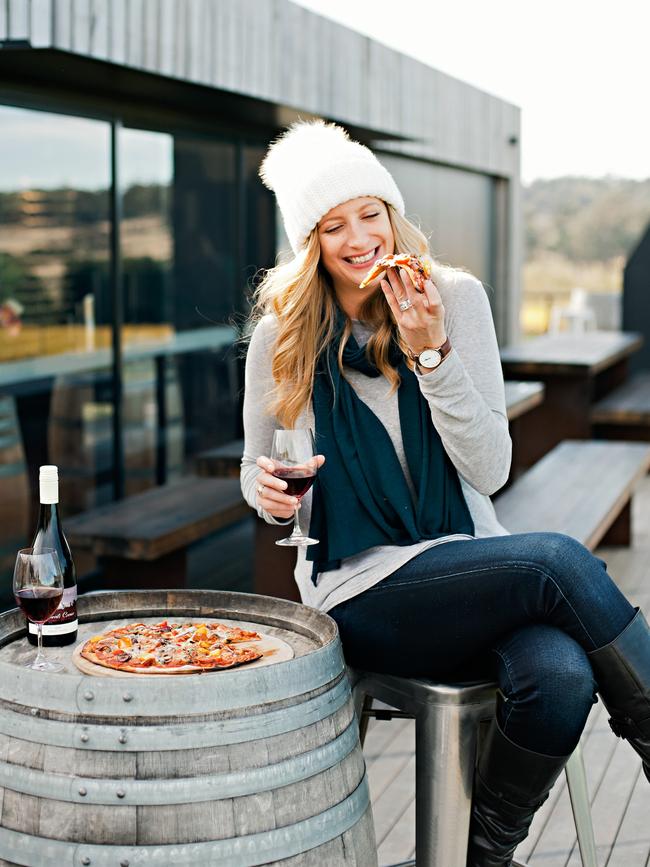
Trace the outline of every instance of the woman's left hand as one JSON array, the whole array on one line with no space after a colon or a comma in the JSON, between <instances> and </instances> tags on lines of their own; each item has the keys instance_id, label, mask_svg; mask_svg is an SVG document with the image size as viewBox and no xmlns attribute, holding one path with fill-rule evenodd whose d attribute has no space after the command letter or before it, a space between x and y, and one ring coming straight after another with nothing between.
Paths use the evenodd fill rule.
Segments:
<instances>
[{"instance_id":1,"label":"woman's left hand","mask_svg":"<svg viewBox=\"0 0 650 867\"><path fill-rule=\"evenodd\" d=\"M426 280L423 294L417 291L409 275L404 269L391 268L387 270L387 279L382 279L380 284L402 337L413 353L417 355L426 348L437 348L445 342L446 338L444 319L444 309L439 291L431 280Z\"/></svg>"}]
</instances>

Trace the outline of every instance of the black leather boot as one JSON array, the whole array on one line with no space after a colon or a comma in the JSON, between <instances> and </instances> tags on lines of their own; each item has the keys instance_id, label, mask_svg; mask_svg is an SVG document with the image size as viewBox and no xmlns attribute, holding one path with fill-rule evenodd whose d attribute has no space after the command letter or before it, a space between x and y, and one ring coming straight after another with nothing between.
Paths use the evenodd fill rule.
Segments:
<instances>
[{"instance_id":1,"label":"black leather boot","mask_svg":"<svg viewBox=\"0 0 650 867\"><path fill-rule=\"evenodd\" d=\"M611 716L610 725L617 736L625 738L642 758L646 777L650 780L650 629L642 612L637 609L637 614L624 630L611 643L588 654L601 697Z\"/></svg>"},{"instance_id":2,"label":"black leather boot","mask_svg":"<svg viewBox=\"0 0 650 867\"><path fill-rule=\"evenodd\" d=\"M518 746L505 736L494 718L476 769L469 837L467 867L510 867L516 846L526 837L535 812L544 802L569 757L557 757L542 755Z\"/></svg>"}]
</instances>

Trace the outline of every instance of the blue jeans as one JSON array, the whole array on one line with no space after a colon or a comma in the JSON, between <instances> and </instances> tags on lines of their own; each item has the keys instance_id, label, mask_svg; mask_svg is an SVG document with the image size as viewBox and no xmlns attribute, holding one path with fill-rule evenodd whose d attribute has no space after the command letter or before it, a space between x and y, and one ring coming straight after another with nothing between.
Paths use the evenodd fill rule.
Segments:
<instances>
[{"instance_id":1,"label":"blue jeans","mask_svg":"<svg viewBox=\"0 0 650 867\"><path fill-rule=\"evenodd\" d=\"M605 563L571 537L553 533L528 533L508 536L449 542L425 551L372 588L328 611L338 624L347 661L356 668L402 676L419 676L448 682L483 679L497 680L502 699L498 704L498 719L504 733L518 745L548 755L567 756L576 746L595 696L597 685L586 653L612 641L634 617L635 611L608 575Z\"/></svg>"}]
</instances>

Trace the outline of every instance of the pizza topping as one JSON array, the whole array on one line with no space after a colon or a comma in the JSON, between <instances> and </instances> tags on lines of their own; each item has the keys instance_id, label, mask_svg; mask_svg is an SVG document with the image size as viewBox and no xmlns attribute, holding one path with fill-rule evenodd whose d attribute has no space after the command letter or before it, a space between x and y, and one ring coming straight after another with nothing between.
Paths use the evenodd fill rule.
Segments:
<instances>
[{"instance_id":1,"label":"pizza topping","mask_svg":"<svg viewBox=\"0 0 650 867\"><path fill-rule=\"evenodd\" d=\"M256 649L238 646L241 642L260 640L259 633L220 623L168 623L165 619L162 623L148 625L139 623L117 628L99 636L94 636L85 643L80 654L96 664L131 672L142 671L160 673L176 669L200 671L217 668L230 667L252 661L261 657L262 653Z\"/></svg>"}]
</instances>

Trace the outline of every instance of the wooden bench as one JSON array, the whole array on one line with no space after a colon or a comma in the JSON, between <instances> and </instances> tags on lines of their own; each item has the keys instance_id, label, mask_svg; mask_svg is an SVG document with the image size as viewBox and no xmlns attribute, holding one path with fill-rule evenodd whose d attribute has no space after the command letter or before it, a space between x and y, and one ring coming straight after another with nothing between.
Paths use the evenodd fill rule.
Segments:
<instances>
[{"instance_id":1,"label":"wooden bench","mask_svg":"<svg viewBox=\"0 0 650 867\"><path fill-rule=\"evenodd\" d=\"M66 520L66 531L71 547L89 549L98 559L106 584L112 589L182 587L185 583L187 567L187 551L190 544L250 515L250 509L243 499L238 480L201 478L190 476L173 483L156 487L126 499L105 505Z\"/></svg>"},{"instance_id":2,"label":"wooden bench","mask_svg":"<svg viewBox=\"0 0 650 867\"><path fill-rule=\"evenodd\" d=\"M592 550L600 543L625 545L631 542L631 499L636 486L650 468L650 446L636 443L597 441L565 441L557 446L523 475L506 491L496 498L495 507L500 522L511 532L552 531L565 533L577 539Z\"/></svg>"},{"instance_id":3,"label":"wooden bench","mask_svg":"<svg viewBox=\"0 0 650 867\"><path fill-rule=\"evenodd\" d=\"M594 405L590 416L595 436L606 439L620 439L642 441L650 441L650 372L644 371L635 375L627 382L613 391L600 401Z\"/></svg>"},{"instance_id":4,"label":"wooden bench","mask_svg":"<svg viewBox=\"0 0 650 867\"><path fill-rule=\"evenodd\" d=\"M507 416L510 423L511 423L543 403L545 390L543 383L539 382L514 381L506 380L504 384Z\"/></svg>"},{"instance_id":5,"label":"wooden bench","mask_svg":"<svg viewBox=\"0 0 650 867\"><path fill-rule=\"evenodd\" d=\"M244 439L230 441L225 444L203 452L197 455L195 464L198 475L209 477L222 477L239 478L241 461L244 448Z\"/></svg>"},{"instance_id":6,"label":"wooden bench","mask_svg":"<svg viewBox=\"0 0 650 867\"><path fill-rule=\"evenodd\" d=\"M545 397L545 387L542 382L505 380L505 390L506 408L512 445L512 458L510 471L508 479L502 490L504 490L520 475L524 468L520 457L527 424L535 424L535 420L538 416Z\"/></svg>"}]
</instances>

